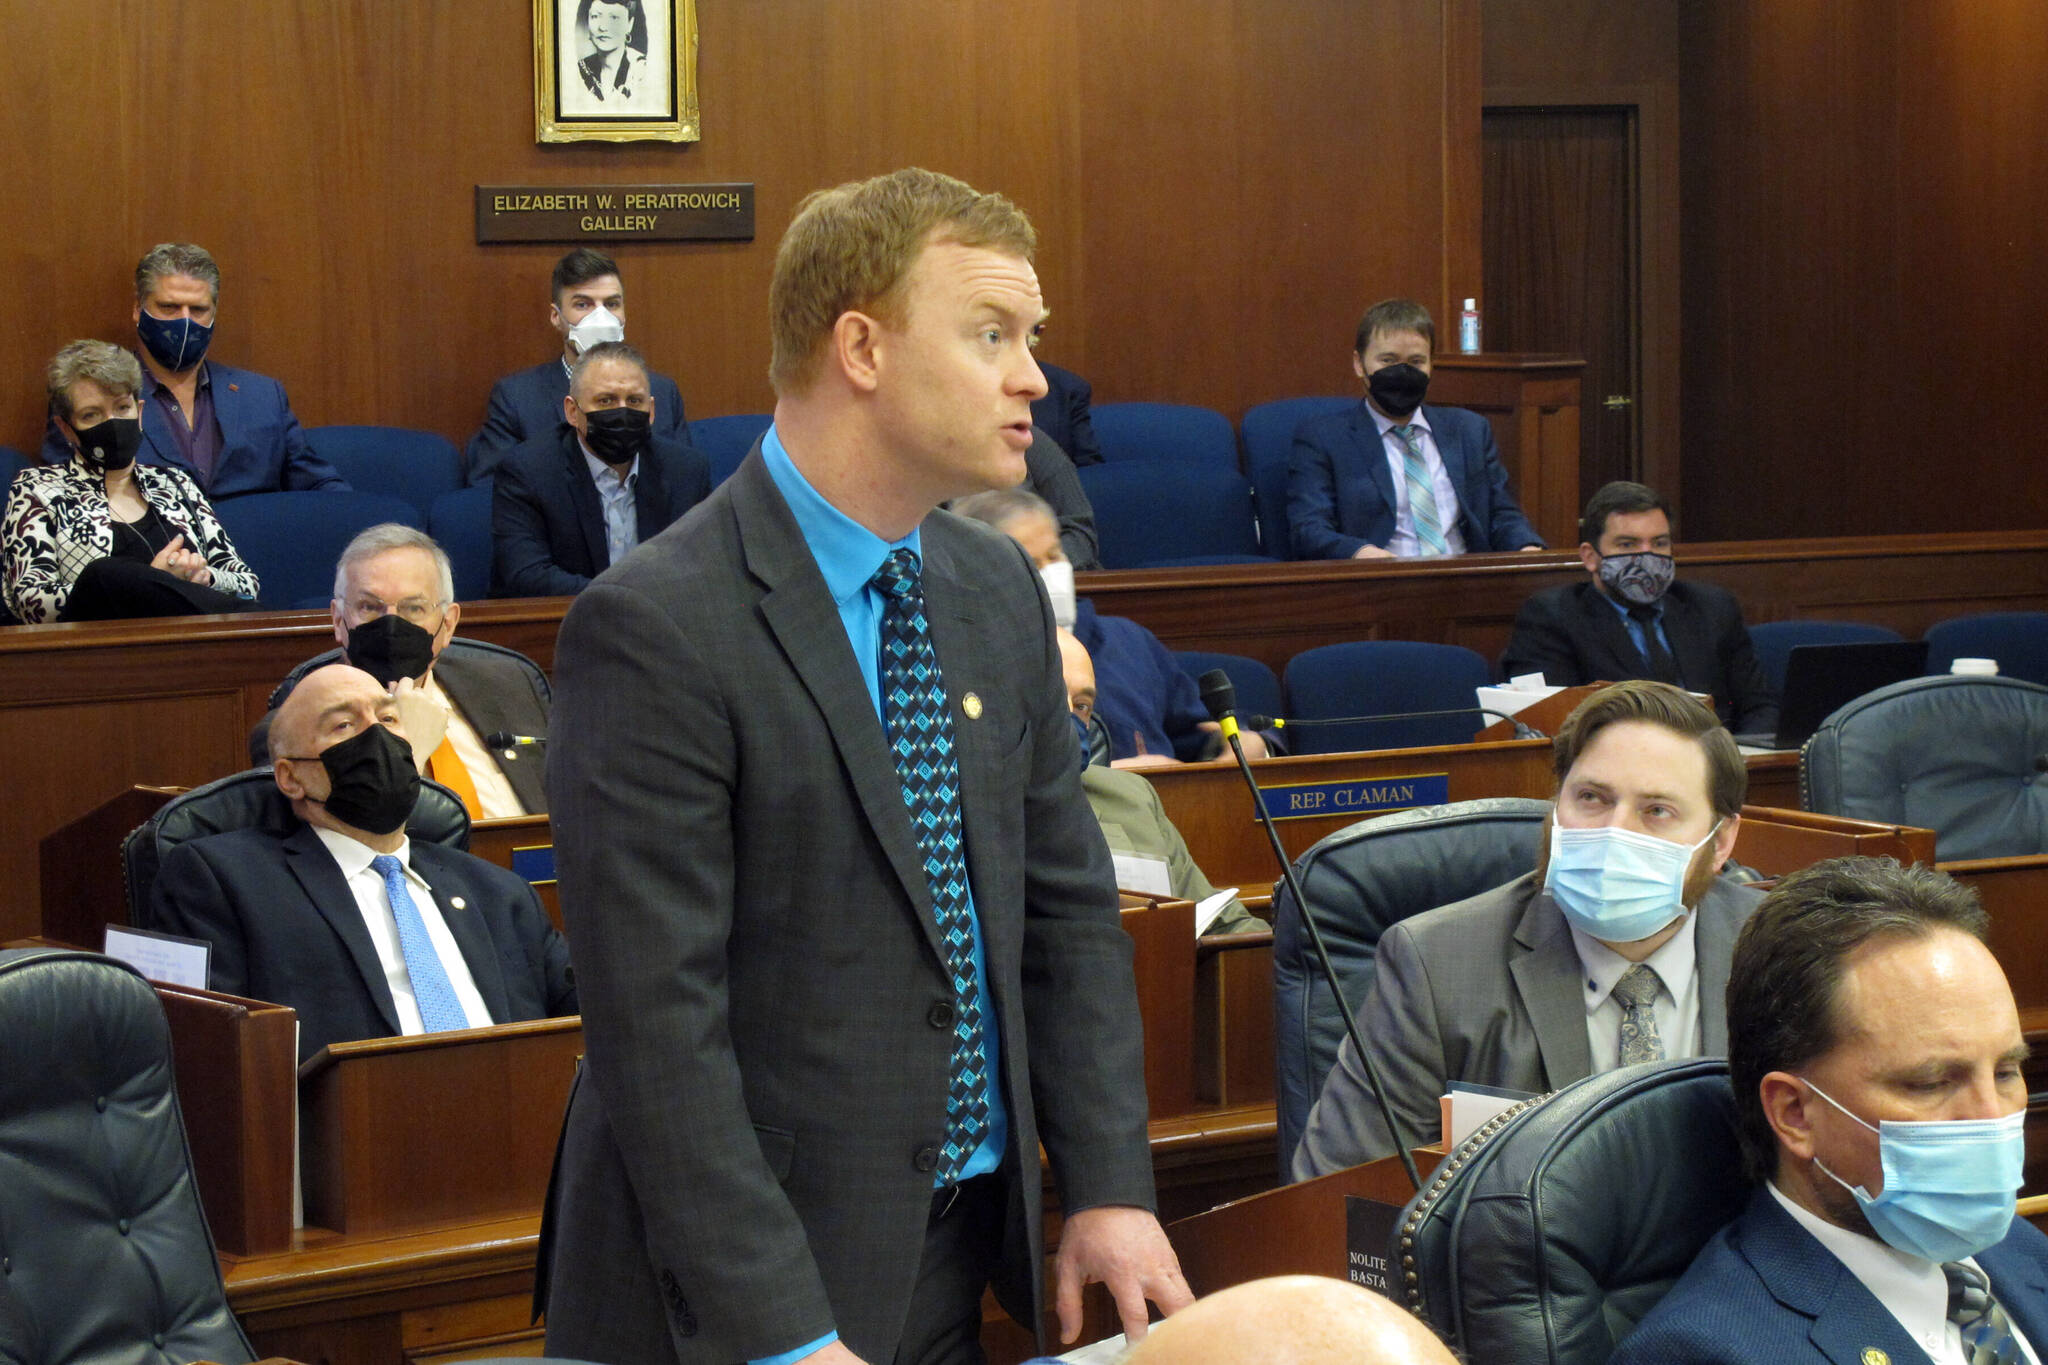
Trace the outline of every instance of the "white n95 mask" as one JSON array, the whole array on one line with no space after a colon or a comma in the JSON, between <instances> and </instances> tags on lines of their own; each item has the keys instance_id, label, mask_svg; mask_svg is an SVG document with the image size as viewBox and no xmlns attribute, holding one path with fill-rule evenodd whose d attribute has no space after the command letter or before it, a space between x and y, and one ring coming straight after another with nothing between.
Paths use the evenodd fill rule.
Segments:
<instances>
[{"instance_id":1,"label":"white n95 mask","mask_svg":"<svg viewBox=\"0 0 2048 1365\"><path fill-rule=\"evenodd\" d=\"M623 321L600 304L568 330L568 339L579 355L593 346L601 343L623 341L625 335Z\"/></svg>"},{"instance_id":2,"label":"white n95 mask","mask_svg":"<svg viewBox=\"0 0 2048 1365\"><path fill-rule=\"evenodd\" d=\"M1076 621L1077 605L1073 565L1066 561L1053 561L1038 570L1051 603L1056 623L1059 627L1071 629Z\"/></svg>"}]
</instances>

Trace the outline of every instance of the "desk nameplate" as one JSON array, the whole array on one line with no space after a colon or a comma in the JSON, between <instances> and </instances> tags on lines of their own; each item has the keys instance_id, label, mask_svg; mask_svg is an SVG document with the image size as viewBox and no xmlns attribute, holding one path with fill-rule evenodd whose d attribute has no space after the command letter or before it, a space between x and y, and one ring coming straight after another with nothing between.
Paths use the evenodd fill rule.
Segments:
<instances>
[{"instance_id":1,"label":"desk nameplate","mask_svg":"<svg viewBox=\"0 0 2048 1365\"><path fill-rule=\"evenodd\" d=\"M1448 771L1322 783L1261 786L1266 808L1275 821L1350 815L1363 816L1416 807L1446 804L1450 801Z\"/></svg>"}]
</instances>

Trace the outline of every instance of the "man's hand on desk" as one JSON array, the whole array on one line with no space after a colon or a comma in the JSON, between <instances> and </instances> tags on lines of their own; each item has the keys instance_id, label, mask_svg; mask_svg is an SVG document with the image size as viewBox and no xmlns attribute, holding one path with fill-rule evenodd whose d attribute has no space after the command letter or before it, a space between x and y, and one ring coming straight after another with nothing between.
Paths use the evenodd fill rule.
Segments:
<instances>
[{"instance_id":1,"label":"man's hand on desk","mask_svg":"<svg viewBox=\"0 0 2048 1365\"><path fill-rule=\"evenodd\" d=\"M1352 559L1390 559L1395 557L1389 549L1368 543L1362 546L1352 555Z\"/></svg>"},{"instance_id":2,"label":"man's hand on desk","mask_svg":"<svg viewBox=\"0 0 2048 1365\"><path fill-rule=\"evenodd\" d=\"M1065 1218L1055 1265L1056 1305L1062 1344L1073 1344L1082 1326L1082 1289L1087 1283L1102 1282L1114 1297L1127 1339L1134 1343L1146 1334L1148 1322L1147 1299L1168 1316L1193 1302L1174 1252L1154 1214L1137 1207L1105 1205L1078 1211Z\"/></svg>"}]
</instances>

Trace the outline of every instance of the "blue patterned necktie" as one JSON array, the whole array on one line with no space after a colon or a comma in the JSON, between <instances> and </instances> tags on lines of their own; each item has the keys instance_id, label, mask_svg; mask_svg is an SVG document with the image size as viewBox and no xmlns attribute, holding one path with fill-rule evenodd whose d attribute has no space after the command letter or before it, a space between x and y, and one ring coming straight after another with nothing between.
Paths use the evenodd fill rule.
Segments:
<instances>
[{"instance_id":1,"label":"blue patterned necktie","mask_svg":"<svg viewBox=\"0 0 2048 1365\"><path fill-rule=\"evenodd\" d=\"M401 949L425 1031L432 1032L470 1027L468 1020L416 906L409 893L401 862L391 854L375 856L370 866L382 876L399 935Z\"/></svg>"},{"instance_id":2,"label":"blue patterned necktie","mask_svg":"<svg viewBox=\"0 0 2048 1365\"><path fill-rule=\"evenodd\" d=\"M1410 423L1391 428L1403 442L1405 479L1416 534L1424 556L1442 556L1448 554L1448 545L1442 526L1433 483L1424 459L1422 441L1423 427Z\"/></svg>"},{"instance_id":3,"label":"blue patterned necktie","mask_svg":"<svg viewBox=\"0 0 2048 1365\"><path fill-rule=\"evenodd\" d=\"M1654 969L1642 963L1630 967L1612 989L1612 995L1624 1008L1621 1025L1619 1062L1624 1065L1665 1060L1665 1052L1652 1008L1659 992L1661 981Z\"/></svg>"},{"instance_id":4,"label":"blue patterned necktie","mask_svg":"<svg viewBox=\"0 0 2048 1365\"><path fill-rule=\"evenodd\" d=\"M917 556L906 547L893 550L871 582L887 598L880 634L885 725L905 803L923 859L937 927L953 982L956 1010L948 1099L948 1132L934 1183L951 1185L989 1133L988 1079L984 1073L982 1014L973 961L974 928L971 917L960 802L960 778L948 699L925 613Z\"/></svg>"},{"instance_id":5,"label":"blue patterned necktie","mask_svg":"<svg viewBox=\"0 0 2048 1365\"><path fill-rule=\"evenodd\" d=\"M2024 1359L2006 1314L1991 1293L1987 1277L1977 1268L1961 1262L1950 1262L1941 1266L1950 1288L1947 1318L1958 1326L1966 1356L1971 1365L2014 1365Z\"/></svg>"}]
</instances>

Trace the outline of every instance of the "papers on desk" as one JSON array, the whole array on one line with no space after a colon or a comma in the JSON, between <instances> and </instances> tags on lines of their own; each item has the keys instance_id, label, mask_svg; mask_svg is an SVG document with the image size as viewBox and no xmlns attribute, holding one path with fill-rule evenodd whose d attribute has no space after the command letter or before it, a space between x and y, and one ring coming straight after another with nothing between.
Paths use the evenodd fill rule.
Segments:
<instances>
[{"instance_id":1,"label":"papers on desk","mask_svg":"<svg viewBox=\"0 0 2048 1365\"><path fill-rule=\"evenodd\" d=\"M1480 708L1511 716L1517 715L1529 706L1566 689L1547 685L1541 672L1516 676L1505 686L1484 686L1476 689L1477 703ZM1495 718L1485 717L1489 722Z\"/></svg>"},{"instance_id":2,"label":"papers on desk","mask_svg":"<svg viewBox=\"0 0 2048 1365\"><path fill-rule=\"evenodd\" d=\"M1526 1092L1454 1082L1440 1101L1445 1152L1453 1151L1488 1121L1518 1103L1533 1096Z\"/></svg>"},{"instance_id":3,"label":"papers on desk","mask_svg":"<svg viewBox=\"0 0 2048 1365\"><path fill-rule=\"evenodd\" d=\"M107 925L102 949L106 955L131 965L150 981L202 990L207 988L210 952L210 944L204 941L123 926Z\"/></svg>"},{"instance_id":4,"label":"papers on desk","mask_svg":"<svg viewBox=\"0 0 2048 1365\"><path fill-rule=\"evenodd\" d=\"M1111 851L1117 889L1162 896L1172 896L1169 869L1165 860L1157 857Z\"/></svg>"},{"instance_id":5,"label":"papers on desk","mask_svg":"<svg viewBox=\"0 0 2048 1365\"><path fill-rule=\"evenodd\" d=\"M1198 938L1208 933L1223 909L1238 892L1238 888L1233 887L1217 891L1197 903L1195 908L1194 931Z\"/></svg>"}]
</instances>

